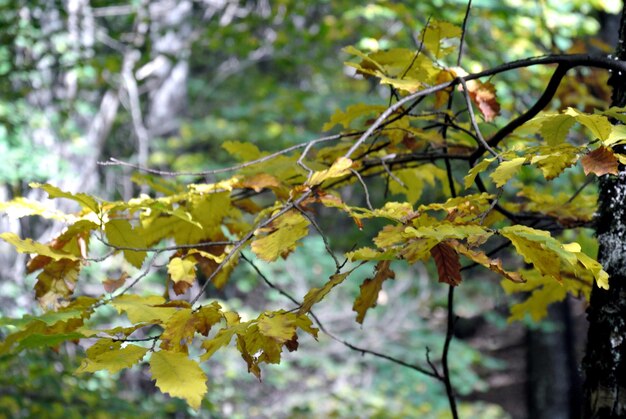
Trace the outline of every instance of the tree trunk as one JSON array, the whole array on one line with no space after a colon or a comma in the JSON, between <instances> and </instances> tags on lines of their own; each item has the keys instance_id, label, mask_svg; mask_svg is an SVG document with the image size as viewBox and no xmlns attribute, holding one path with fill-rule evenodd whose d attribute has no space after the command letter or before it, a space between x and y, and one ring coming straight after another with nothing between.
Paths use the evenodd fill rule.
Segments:
<instances>
[{"instance_id":1,"label":"tree trunk","mask_svg":"<svg viewBox=\"0 0 626 419\"><path fill-rule=\"evenodd\" d=\"M596 229L599 245L598 258L610 276L610 290L603 290L594 285L588 310L589 331L586 352L583 362L586 378L585 385L584 418L626 418L626 167L620 167L620 173L616 176L603 176L600 180L599 206ZM626 74L614 73L609 82L613 89L612 106L626 106ZM623 10L622 14L616 51L616 59L626 60L626 20ZM615 150L621 153L625 150Z\"/></svg>"},{"instance_id":2,"label":"tree trunk","mask_svg":"<svg viewBox=\"0 0 626 419\"><path fill-rule=\"evenodd\" d=\"M528 384L527 395L528 417L535 419L562 419L579 418L581 414L580 404L581 394L581 385L576 357L575 339L572 325L573 321L568 299L561 302L554 304L549 308L547 320L550 326L548 330L541 328L527 330L527 364Z\"/></svg>"}]
</instances>

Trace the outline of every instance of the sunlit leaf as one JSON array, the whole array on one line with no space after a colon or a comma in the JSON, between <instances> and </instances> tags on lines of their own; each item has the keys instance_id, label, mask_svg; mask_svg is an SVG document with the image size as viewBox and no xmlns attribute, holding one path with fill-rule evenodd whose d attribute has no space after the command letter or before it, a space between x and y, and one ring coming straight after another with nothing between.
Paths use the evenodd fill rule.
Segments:
<instances>
[{"instance_id":1,"label":"sunlit leaf","mask_svg":"<svg viewBox=\"0 0 626 419\"><path fill-rule=\"evenodd\" d=\"M198 363L188 358L186 354L179 352L173 352L161 350L152 354L149 362L152 379L156 381L156 385L162 392L167 393L173 397L178 397L184 399L194 409L199 410L203 398L207 391L206 376L198 364Z\"/></svg>"},{"instance_id":2,"label":"sunlit leaf","mask_svg":"<svg viewBox=\"0 0 626 419\"><path fill-rule=\"evenodd\" d=\"M280 256L286 256L296 248L298 240L304 237L308 234L308 221L301 213L296 210L290 210L279 217L266 227L258 230L255 234L257 237L252 243L251 247L253 252L260 258L267 261L274 261Z\"/></svg>"}]
</instances>

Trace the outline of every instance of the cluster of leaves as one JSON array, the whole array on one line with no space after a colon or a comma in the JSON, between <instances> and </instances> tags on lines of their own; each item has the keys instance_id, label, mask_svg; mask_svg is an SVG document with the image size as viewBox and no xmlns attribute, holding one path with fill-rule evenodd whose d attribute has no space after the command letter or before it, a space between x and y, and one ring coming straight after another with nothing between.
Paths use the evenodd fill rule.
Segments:
<instances>
[{"instance_id":1,"label":"cluster of leaves","mask_svg":"<svg viewBox=\"0 0 626 419\"><path fill-rule=\"evenodd\" d=\"M81 209L73 214L56 213L39 203L21 198L2 204L1 209L15 217L36 216L66 221L68 227L50 243L40 243L5 232L0 237L21 252L35 255L26 266L29 273L38 272L35 292L45 314L9 321L13 328L0 347L1 355L78 339L94 340L78 372L119 371L148 358L152 377L163 392L184 399L197 410L207 390L206 377L197 360L204 362L233 341L251 373L260 378L262 363L279 364L282 350L296 351L300 332L316 337L319 330L314 327L310 310L364 262L376 261L374 275L363 282L353 307L359 324L376 304L385 282L395 277L390 262L397 259L411 263L435 261L440 282L455 286L461 284L463 259L505 278L505 290L531 292L527 300L513 307L513 318L542 317L550 303L563 299L567 292L588 296L592 281L608 289L608 274L575 243L564 243L546 230L535 228L537 221L552 220L566 227L584 226L591 219L591 212L537 192L520 191L517 198L509 182L524 166L537 167L547 180L555 179L579 160L586 174L615 173L618 163L626 158L611 148L626 141L626 133L608 118L624 119L622 108L591 114L572 109L538 115L502 142L485 141L481 132L501 112L494 85L443 64L458 43L462 30L448 23L433 21L421 32L422 43L418 50L395 49L367 54L351 46L345 50L361 60L350 64L358 74L392 87L397 101L389 107L358 104L336 113L324 129L342 125L342 132L270 154L249 143L225 142L223 148L242 163L231 168L235 175L208 183L149 182L154 193L126 201L108 201L85 194L67 192L51 185L31 185L44 190L50 198L73 200ZM372 237L372 245L348 252L343 263L326 244L336 268L324 285L307 291L296 310L267 310L248 320L216 301L202 300L208 284L222 288L250 248L257 258L269 262L288 257L311 231L326 237L315 217L324 207L353 220L355 229L369 230L369 225L384 224ZM128 270L103 282L103 295L77 295L81 271L88 263L96 263L114 254L122 254ZM169 254L163 295L132 295L133 286L153 268L154 260L160 254ZM366 179L388 176L389 191L402 199L386 202L376 209L371 203ZM102 306L110 306L128 319L130 325L102 328L92 320ZM477 106L486 124L478 124L472 112L467 119L444 108L454 94L463 96L468 107ZM492 257L493 248L510 243L531 269ZM470 167L461 186L437 161L470 161ZM425 185L441 183L453 197L420 204ZM342 186L363 187L366 207L345 202L340 193ZM565 141L576 123L591 132L593 140L578 144ZM109 246L111 253L103 256L93 255L93 240ZM495 190L490 194L479 175L488 169ZM436 112L414 111L425 97ZM223 169L201 174L209 177L229 170Z\"/></svg>"}]
</instances>

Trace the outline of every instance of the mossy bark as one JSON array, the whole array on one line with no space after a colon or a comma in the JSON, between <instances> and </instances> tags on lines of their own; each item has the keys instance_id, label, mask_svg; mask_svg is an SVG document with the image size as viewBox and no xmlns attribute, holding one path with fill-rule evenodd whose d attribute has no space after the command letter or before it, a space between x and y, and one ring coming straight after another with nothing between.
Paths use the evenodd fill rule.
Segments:
<instances>
[{"instance_id":1,"label":"mossy bark","mask_svg":"<svg viewBox=\"0 0 626 419\"><path fill-rule=\"evenodd\" d=\"M599 207L596 222L596 232L599 243L599 251L598 258L610 276L610 290L603 290L594 285L588 310L589 330L585 357L583 361L585 380L584 418L626 418L626 167L621 167L618 176L603 176L600 181ZM613 89L612 106L626 106L626 74L613 74L609 82ZM622 13L618 42L616 50L616 59L626 60L626 25L624 12ZM621 152L625 150L615 150Z\"/></svg>"}]
</instances>

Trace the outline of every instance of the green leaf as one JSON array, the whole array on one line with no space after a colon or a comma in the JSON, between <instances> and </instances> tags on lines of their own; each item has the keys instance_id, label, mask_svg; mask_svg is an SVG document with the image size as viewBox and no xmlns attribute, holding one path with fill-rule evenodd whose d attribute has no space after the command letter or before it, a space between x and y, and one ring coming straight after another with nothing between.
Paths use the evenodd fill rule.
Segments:
<instances>
[{"instance_id":1,"label":"green leaf","mask_svg":"<svg viewBox=\"0 0 626 419\"><path fill-rule=\"evenodd\" d=\"M116 247L141 249L146 247L143 237L137 230L135 230L127 220L119 219L113 219L106 223L105 230L108 240L111 245ZM128 250L123 250L125 259L135 267L140 269L147 254L145 251Z\"/></svg>"},{"instance_id":2,"label":"green leaf","mask_svg":"<svg viewBox=\"0 0 626 419\"><path fill-rule=\"evenodd\" d=\"M187 354L180 352L171 352L162 350L152 354L150 361L150 369L153 380L156 380L156 385L162 392L170 394L170 396L184 399L195 410L199 409L203 398L207 391L206 376L198 364L198 363L188 358Z\"/></svg>"},{"instance_id":3,"label":"green leaf","mask_svg":"<svg viewBox=\"0 0 626 419\"><path fill-rule=\"evenodd\" d=\"M226 141L222 143L222 147L232 155L243 162L259 159L262 155L257 146L251 143L246 142L232 141Z\"/></svg>"},{"instance_id":4,"label":"green leaf","mask_svg":"<svg viewBox=\"0 0 626 419\"><path fill-rule=\"evenodd\" d=\"M44 334L34 333L26 337L20 341L16 351L23 351L21 350L45 346L50 347L56 346L64 342L71 340L75 340L86 337L83 334L75 332L70 333L50 334Z\"/></svg>"}]
</instances>

